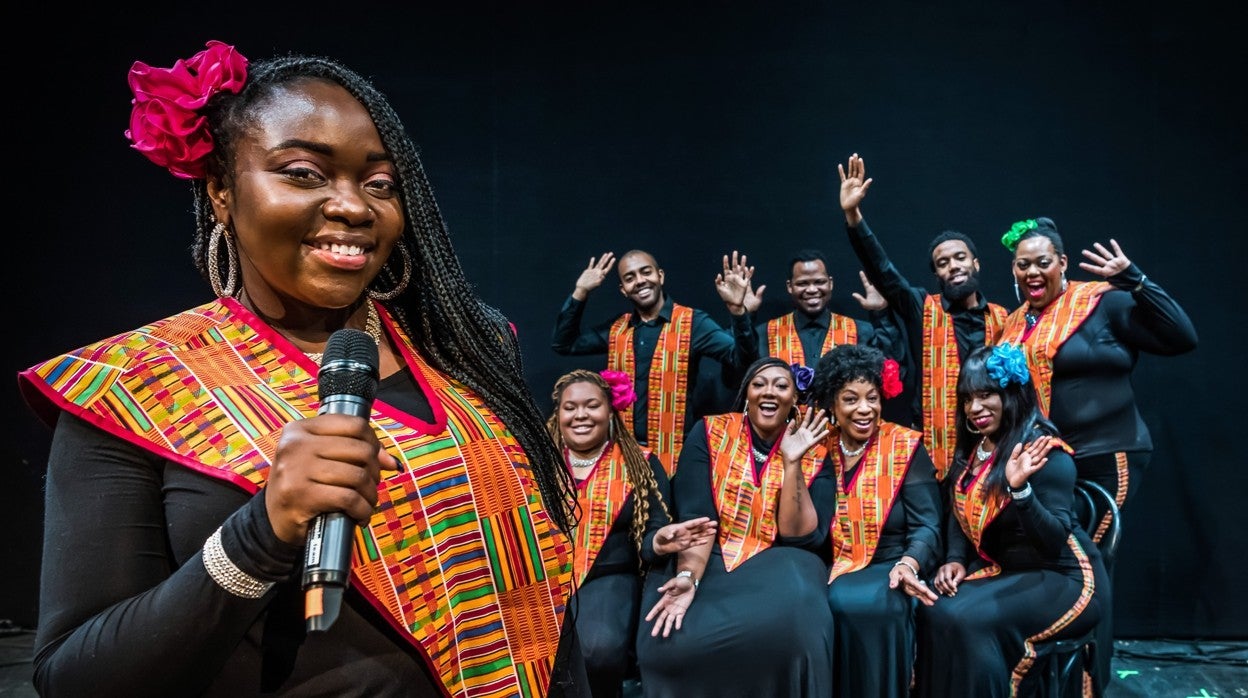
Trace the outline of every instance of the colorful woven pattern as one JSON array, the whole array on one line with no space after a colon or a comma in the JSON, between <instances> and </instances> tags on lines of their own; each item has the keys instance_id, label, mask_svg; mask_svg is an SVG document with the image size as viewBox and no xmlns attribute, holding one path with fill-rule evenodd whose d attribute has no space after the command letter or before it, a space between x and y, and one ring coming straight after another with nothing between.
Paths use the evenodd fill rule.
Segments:
<instances>
[{"instance_id":1,"label":"colorful woven pattern","mask_svg":"<svg viewBox=\"0 0 1248 698\"><path fill-rule=\"evenodd\" d=\"M796 363L806 365L804 352L796 326L794 311L768 321L767 327L768 355L781 359L790 364ZM830 313L829 329L825 336L819 356L825 354L837 345L856 344L858 340L856 322L851 318L834 313Z\"/></svg>"},{"instance_id":2,"label":"colorful woven pattern","mask_svg":"<svg viewBox=\"0 0 1248 698\"><path fill-rule=\"evenodd\" d=\"M938 481L943 481L952 465L956 437L957 385L960 363L952 316L944 309L939 295L927 295L924 305L922 355L921 359L922 377L922 398L924 444L933 461ZM986 345L995 345L1003 327L1008 312L1002 306L988 303L984 313Z\"/></svg>"},{"instance_id":3,"label":"colorful woven pattern","mask_svg":"<svg viewBox=\"0 0 1248 698\"><path fill-rule=\"evenodd\" d=\"M719 515L719 530L717 535L726 570L731 571L758 553L771 547L777 532L778 493L783 483L784 469L779 447L780 440L774 445L768 461L762 469L761 482L756 480L752 452L752 438L744 414L732 413L705 417L706 434L711 462L712 489ZM803 458L801 466L808 486L825 460L826 447L816 444Z\"/></svg>"},{"instance_id":4,"label":"colorful woven pattern","mask_svg":"<svg viewBox=\"0 0 1248 698\"><path fill-rule=\"evenodd\" d=\"M1070 281L1067 290L1044 309L1034 327L1028 329L1026 317L1029 306L1025 303L1008 316L1000 341L1024 345L1040 408L1047 417L1050 409L1053 367L1053 359L1062 345L1081 325L1094 310L1099 302L1101 295L1114 287L1106 282L1086 282Z\"/></svg>"},{"instance_id":5,"label":"colorful woven pattern","mask_svg":"<svg viewBox=\"0 0 1248 698\"><path fill-rule=\"evenodd\" d=\"M884 524L897 498L914 454L921 439L921 433L890 422L883 422L863 455L848 488L843 486L844 458L836 458L837 512L831 526L833 562L829 577L829 584L840 575L864 569L874 556ZM839 452L839 432L829 436L829 451Z\"/></svg>"},{"instance_id":6,"label":"colorful woven pattern","mask_svg":"<svg viewBox=\"0 0 1248 698\"><path fill-rule=\"evenodd\" d=\"M571 579L572 557L569 543L544 512L523 451L505 427L466 387L449 381L425 363L383 309L378 309L434 409L435 424L424 424L382 403L375 404L371 422L380 441L403 465L379 485L379 504L371 521L357 530L352 587L372 600L428 659L450 696L540 696L546 692ZM42 364L22 375L52 402L162 456L256 491L264 482L283 424L317 414L315 365L236 302L227 298Z\"/></svg>"},{"instance_id":7,"label":"colorful woven pattern","mask_svg":"<svg viewBox=\"0 0 1248 698\"><path fill-rule=\"evenodd\" d=\"M683 443L693 319L693 309L673 303L671 320L663 325L651 363L647 387L647 444L659 458L669 476L674 474L678 457ZM610 329L609 369L623 372L636 379L636 362L633 339L632 313L626 313L616 320ZM627 427L633 429L633 409L630 405L622 414Z\"/></svg>"},{"instance_id":8,"label":"colorful woven pattern","mask_svg":"<svg viewBox=\"0 0 1248 698\"><path fill-rule=\"evenodd\" d=\"M589 475L578 487L578 501L583 514L574 534L574 574L578 588L585 580L610 531L632 492L632 484L627 480L624 456L618 444L612 444L611 448L601 456Z\"/></svg>"}]
</instances>

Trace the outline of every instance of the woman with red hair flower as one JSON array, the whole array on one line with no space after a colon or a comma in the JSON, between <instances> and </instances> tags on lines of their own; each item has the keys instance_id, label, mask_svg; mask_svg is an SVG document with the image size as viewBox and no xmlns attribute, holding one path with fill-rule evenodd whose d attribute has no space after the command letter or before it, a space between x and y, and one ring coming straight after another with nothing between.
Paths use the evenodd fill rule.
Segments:
<instances>
[{"instance_id":1,"label":"woman with red hair flower","mask_svg":"<svg viewBox=\"0 0 1248 698\"><path fill-rule=\"evenodd\" d=\"M135 150L191 185L196 223L191 255L214 297L188 310L44 361L19 376L30 405L54 428L49 464L34 684L42 696L363 695L373 696L568 695L585 686L564 613L572 583L575 487L522 375L519 346L505 316L481 301L463 274L414 143L384 96L363 77L329 58L291 55L250 63L233 47L213 40L203 51L166 69L135 63L130 72L133 106L128 136ZM354 329L366 356L376 344L375 400L367 418L320 411L318 375L331 334ZM349 586L304 595L300 572L312 523L339 511L355 522Z\"/></svg>"},{"instance_id":2,"label":"woman with red hair flower","mask_svg":"<svg viewBox=\"0 0 1248 698\"><path fill-rule=\"evenodd\" d=\"M623 680L635 672L634 642L640 611L642 581L648 569L672 554L712 540L717 523L705 516L673 524L669 513L670 485L661 461L653 452L639 445L624 420L622 412L636 400L631 377L624 372L576 369L558 378L551 397L554 407L546 426L563 454L577 484L581 516L575 532L574 577L576 588L571 607L577 623L580 646L585 659L590 690L595 698L612 698L621 694Z\"/></svg>"},{"instance_id":3,"label":"woman with red hair flower","mask_svg":"<svg viewBox=\"0 0 1248 698\"><path fill-rule=\"evenodd\" d=\"M813 402L833 414L834 426L828 440L835 482L835 511L830 528L831 567L827 590L835 630L834 695L901 698L909 694L915 645L915 598L929 605L936 597L923 580L923 573L933 571L941 553L939 491L931 460L922 443L922 433L881 419L882 401L902 392L896 363L876 349L862 345L840 345L821 358L811 392Z\"/></svg>"}]
</instances>

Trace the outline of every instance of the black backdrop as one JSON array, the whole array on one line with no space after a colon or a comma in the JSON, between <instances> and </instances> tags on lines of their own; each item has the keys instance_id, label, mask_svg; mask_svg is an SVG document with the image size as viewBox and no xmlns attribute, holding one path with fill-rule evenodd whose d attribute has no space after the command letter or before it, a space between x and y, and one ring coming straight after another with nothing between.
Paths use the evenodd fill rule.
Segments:
<instances>
[{"instance_id":1,"label":"black backdrop","mask_svg":"<svg viewBox=\"0 0 1248 698\"><path fill-rule=\"evenodd\" d=\"M10 370L202 302L209 293L190 263L191 206L188 188L129 149L123 137L130 109L125 73L134 59L164 66L220 38L252 58L288 51L332 54L376 80L414 133L467 272L485 299L503 309L519 328L531 387L545 408L553 378L574 366L602 367L601 358L559 358L548 348L552 319L588 258L605 250L649 249L666 269L670 295L728 320L711 284L723 252L747 252L769 289L762 317L783 311L784 261L798 247L819 246L833 256L836 310L860 316L848 294L858 283L837 200L836 164L859 152L876 180L864 210L912 281L930 280L924 252L933 233L953 227L977 238L989 297L1013 307L1008 253L995 241L1013 220L1044 214L1055 219L1067 242L1074 279L1080 249L1115 236L1131 258L1184 304L1200 331L1200 348L1180 358L1142 357L1135 381L1157 447L1153 465L1128 512L1117 575L1116 624L1121 637L1243 638L1248 635L1248 606L1240 598L1248 490L1234 433L1243 426L1244 369L1233 343L1244 298L1245 80L1236 23L1203 3L934 3L889 1L867 3L671 4L655 9L616 5L458 3L456 8L385 11L374 5L237 13L221 5L48 15L8 28L38 46L8 60L6 207L9 213ZM4 441L0 617L30 627L37 621L42 475L49 438L12 389L4 404L12 430ZM610 282L592 298L587 318L602 320L626 308Z\"/></svg>"}]
</instances>

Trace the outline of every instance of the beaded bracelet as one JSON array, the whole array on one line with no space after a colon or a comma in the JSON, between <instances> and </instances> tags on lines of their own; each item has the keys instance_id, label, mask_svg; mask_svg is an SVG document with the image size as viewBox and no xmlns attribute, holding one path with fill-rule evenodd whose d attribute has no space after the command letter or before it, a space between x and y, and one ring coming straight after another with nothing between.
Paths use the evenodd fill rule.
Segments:
<instances>
[{"instance_id":1,"label":"beaded bracelet","mask_svg":"<svg viewBox=\"0 0 1248 698\"><path fill-rule=\"evenodd\" d=\"M1018 490L1009 489L1010 495L1014 500L1022 500L1032 495L1032 489L1029 481L1024 487Z\"/></svg>"},{"instance_id":2,"label":"beaded bracelet","mask_svg":"<svg viewBox=\"0 0 1248 698\"><path fill-rule=\"evenodd\" d=\"M225 553L221 541L221 529L217 528L205 543L202 555L204 566L209 575L217 584L228 592L238 597L252 599L260 598L274 586L274 582L266 582L248 574L236 566Z\"/></svg>"}]
</instances>

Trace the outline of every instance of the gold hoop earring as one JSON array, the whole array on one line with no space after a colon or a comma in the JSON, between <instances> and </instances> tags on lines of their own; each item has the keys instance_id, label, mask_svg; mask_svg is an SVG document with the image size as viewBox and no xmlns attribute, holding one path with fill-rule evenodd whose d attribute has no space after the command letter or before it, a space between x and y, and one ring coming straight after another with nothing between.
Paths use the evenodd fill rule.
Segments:
<instances>
[{"instance_id":1,"label":"gold hoop earring","mask_svg":"<svg viewBox=\"0 0 1248 698\"><path fill-rule=\"evenodd\" d=\"M371 288L367 289L367 295L372 299L378 301L386 301L391 300L397 297L405 290L409 283L412 275L413 264L406 245L400 242L398 248L403 264L403 268L401 276L397 284L391 289L387 291L381 291Z\"/></svg>"},{"instance_id":2,"label":"gold hoop earring","mask_svg":"<svg viewBox=\"0 0 1248 698\"><path fill-rule=\"evenodd\" d=\"M213 291L218 297L232 297L237 290L236 285L238 278L238 257L232 240L225 227L221 222L217 222L211 231L208 248L208 259L209 281ZM226 279L222 283L219 265L219 257L220 243L224 239L226 248L227 268Z\"/></svg>"}]
</instances>

